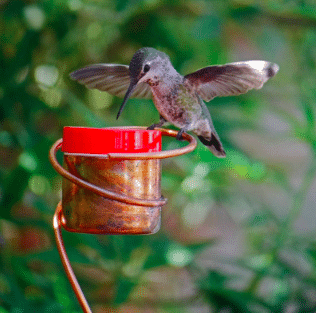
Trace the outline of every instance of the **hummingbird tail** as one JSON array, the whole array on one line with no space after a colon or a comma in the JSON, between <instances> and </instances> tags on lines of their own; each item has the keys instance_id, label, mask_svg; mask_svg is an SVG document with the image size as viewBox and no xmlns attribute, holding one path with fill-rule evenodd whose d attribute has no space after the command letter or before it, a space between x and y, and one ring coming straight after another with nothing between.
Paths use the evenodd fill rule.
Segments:
<instances>
[{"instance_id":1,"label":"hummingbird tail","mask_svg":"<svg viewBox=\"0 0 316 313\"><path fill-rule=\"evenodd\" d=\"M212 133L211 139L206 138L202 136L198 136L199 140L216 156L220 158L225 158L226 156L226 154L221 143L214 133Z\"/></svg>"}]
</instances>

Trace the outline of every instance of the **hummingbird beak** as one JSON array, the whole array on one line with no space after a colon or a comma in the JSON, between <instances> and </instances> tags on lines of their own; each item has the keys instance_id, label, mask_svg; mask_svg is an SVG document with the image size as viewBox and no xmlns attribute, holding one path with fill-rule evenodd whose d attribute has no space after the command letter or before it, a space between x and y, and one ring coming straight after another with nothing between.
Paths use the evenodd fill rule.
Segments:
<instances>
[{"instance_id":1,"label":"hummingbird beak","mask_svg":"<svg viewBox=\"0 0 316 313\"><path fill-rule=\"evenodd\" d=\"M116 119L118 119L122 112L129 98L132 94L137 85L138 81L137 79L133 78L131 78L131 82L126 93L120 108Z\"/></svg>"}]
</instances>

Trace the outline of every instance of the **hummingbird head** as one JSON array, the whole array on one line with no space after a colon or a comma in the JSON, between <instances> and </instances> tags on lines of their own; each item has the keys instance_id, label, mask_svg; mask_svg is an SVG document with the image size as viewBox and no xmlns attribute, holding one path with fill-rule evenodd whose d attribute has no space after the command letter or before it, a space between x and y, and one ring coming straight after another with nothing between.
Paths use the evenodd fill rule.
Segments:
<instances>
[{"instance_id":1,"label":"hummingbird head","mask_svg":"<svg viewBox=\"0 0 316 313\"><path fill-rule=\"evenodd\" d=\"M131 60L129 67L131 78L137 80L137 82L146 82L152 80L156 75L156 81L162 73L165 68L166 71L166 65L171 65L169 57L164 53L157 50L153 48L141 48L134 54Z\"/></svg>"},{"instance_id":2,"label":"hummingbird head","mask_svg":"<svg viewBox=\"0 0 316 313\"><path fill-rule=\"evenodd\" d=\"M153 48L144 47L138 50L133 56L130 63L129 67L130 77L131 81L117 116L117 120L118 119L129 98L132 94L134 90L139 83L148 83L149 85L153 85L158 82L164 75L166 73L172 69L174 70L169 58L166 54L157 50Z\"/></svg>"}]
</instances>

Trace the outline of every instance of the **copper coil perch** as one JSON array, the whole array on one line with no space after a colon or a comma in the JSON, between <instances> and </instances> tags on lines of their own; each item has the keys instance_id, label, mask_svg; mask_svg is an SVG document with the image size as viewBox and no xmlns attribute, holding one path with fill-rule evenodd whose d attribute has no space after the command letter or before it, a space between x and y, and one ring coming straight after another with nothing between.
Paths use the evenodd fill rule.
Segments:
<instances>
[{"instance_id":1,"label":"copper coil perch","mask_svg":"<svg viewBox=\"0 0 316 313\"><path fill-rule=\"evenodd\" d=\"M161 196L160 182L161 178L161 159L178 156L193 151L197 144L196 139L190 135L183 133L183 139L189 142L187 146L173 150L144 153L110 153L101 155L71 154L64 153L64 163L62 167L58 162L56 156L57 151L62 147L62 139L57 140L50 149L49 156L50 161L55 170L63 177L62 200L57 206L53 223L58 250L68 278L84 312L92 312L88 304L72 270L62 239L61 226L69 231L94 234L152 234L159 230L160 226L161 207L168 201ZM166 129L159 129L163 136L176 137L178 131ZM142 127L136 129L147 129Z\"/></svg>"}]
</instances>

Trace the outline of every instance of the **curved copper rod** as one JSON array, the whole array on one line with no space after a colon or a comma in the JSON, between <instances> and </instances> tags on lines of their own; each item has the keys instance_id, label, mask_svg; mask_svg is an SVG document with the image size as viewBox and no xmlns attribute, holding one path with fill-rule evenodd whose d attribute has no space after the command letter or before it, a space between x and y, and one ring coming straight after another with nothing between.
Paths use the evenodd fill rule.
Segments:
<instances>
[{"instance_id":1,"label":"curved copper rod","mask_svg":"<svg viewBox=\"0 0 316 313\"><path fill-rule=\"evenodd\" d=\"M62 207L61 202L59 202L56 209L53 219L53 224L54 230L57 246L62 263L68 278L75 293L80 305L82 309L85 313L92 313L92 312L86 299L77 280L72 268L66 252L62 237L61 229Z\"/></svg>"},{"instance_id":2,"label":"curved copper rod","mask_svg":"<svg viewBox=\"0 0 316 313\"><path fill-rule=\"evenodd\" d=\"M114 200L129 204L151 207L157 207L162 206L166 204L167 200L163 198L158 200L151 200L137 199L113 192L103 189L84 180L72 174L63 168L58 162L56 158L56 154L57 150L61 148L62 143L62 139L58 139L51 148L49 154L49 158L52 165L57 172L64 177L79 186L87 189L101 196ZM189 141L189 145L182 148L166 151L146 153L122 153L116 154L112 153L102 156L106 158L117 159L115 158L123 159L140 159L144 160L149 159L161 159L176 156L183 154L188 153L194 150L197 144L196 139L190 135L184 133L183 138ZM176 137L177 131L166 129L159 129L163 135L169 136ZM145 127L138 127L142 129Z\"/></svg>"},{"instance_id":3,"label":"curved copper rod","mask_svg":"<svg viewBox=\"0 0 316 313\"><path fill-rule=\"evenodd\" d=\"M81 187L91 191L101 196L114 200L129 204L152 207L157 207L165 205L167 201L166 199L156 200L148 200L138 199L130 197L110 191L104 189L88 182L72 174L62 167L58 162L56 158L56 154L57 150L61 147L62 143L62 139L58 139L55 143L50 150L49 154L49 158L51 163L54 168L60 175L69 180L75 184Z\"/></svg>"}]
</instances>

